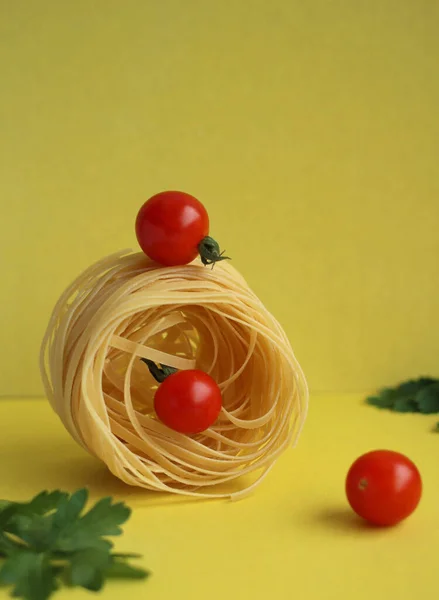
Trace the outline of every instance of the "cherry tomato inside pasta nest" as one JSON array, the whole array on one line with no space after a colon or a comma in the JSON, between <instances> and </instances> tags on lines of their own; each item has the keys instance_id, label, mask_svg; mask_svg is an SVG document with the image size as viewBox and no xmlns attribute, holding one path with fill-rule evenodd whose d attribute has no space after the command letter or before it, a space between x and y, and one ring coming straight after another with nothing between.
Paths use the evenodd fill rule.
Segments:
<instances>
[{"instance_id":1,"label":"cherry tomato inside pasta nest","mask_svg":"<svg viewBox=\"0 0 439 600\"><path fill-rule=\"evenodd\" d=\"M352 464L347 475L345 487L348 500L352 508L359 516L376 525L386 526L394 525L406 518L415 510L420 500L422 492L422 482L420 474L414 463L405 456L397 452L386 450L376 450L362 455Z\"/></svg>"},{"instance_id":2,"label":"cherry tomato inside pasta nest","mask_svg":"<svg viewBox=\"0 0 439 600\"><path fill-rule=\"evenodd\" d=\"M209 220L207 212L202 203L192 196L186 193L177 191L164 191L153 196L143 204L137 216L136 223L136 235L140 246L144 252L153 260L164 266L184 265L194 260L199 252L198 245L209 234Z\"/></svg>"},{"instance_id":3,"label":"cherry tomato inside pasta nest","mask_svg":"<svg viewBox=\"0 0 439 600\"><path fill-rule=\"evenodd\" d=\"M181 370L170 375L159 385L154 398L154 408L159 419L168 427L180 433L191 434L199 433L209 428L217 419L222 407L222 401L221 392L216 382L206 373L200 370Z\"/></svg>"}]
</instances>

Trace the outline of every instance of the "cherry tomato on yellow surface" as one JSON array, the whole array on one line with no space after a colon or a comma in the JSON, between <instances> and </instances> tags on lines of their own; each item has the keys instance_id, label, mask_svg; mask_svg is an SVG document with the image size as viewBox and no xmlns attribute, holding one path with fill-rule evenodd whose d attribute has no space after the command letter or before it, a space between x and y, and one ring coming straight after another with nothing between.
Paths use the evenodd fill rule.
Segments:
<instances>
[{"instance_id":1,"label":"cherry tomato on yellow surface","mask_svg":"<svg viewBox=\"0 0 439 600\"><path fill-rule=\"evenodd\" d=\"M361 456L352 464L347 475L345 487L348 500L352 508L359 516L376 525L387 526L394 525L406 518L415 510L420 500L422 492L422 482L420 474L414 463L402 454L388 450L375 450Z\"/></svg>"},{"instance_id":2,"label":"cherry tomato on yellow surface","mask_svg":"<svg viewBox=\"0 0 439 600\"><path fill-rule=\"evenodd\" d=\"M217 419L222 407L222 401L221 392L217 384L210 375L200 370L180 370L168 376L159 386L155 394L154 407L157 415L162 422L170 428L180 433L191 434L199 433L209 428Z\"/></svg>"}]
</instances>

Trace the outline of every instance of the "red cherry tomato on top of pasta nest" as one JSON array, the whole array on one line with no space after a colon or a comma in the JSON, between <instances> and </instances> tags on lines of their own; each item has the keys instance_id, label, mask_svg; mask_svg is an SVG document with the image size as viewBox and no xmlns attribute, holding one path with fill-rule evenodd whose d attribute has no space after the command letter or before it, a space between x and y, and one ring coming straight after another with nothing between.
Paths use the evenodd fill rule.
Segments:
<instances>
[{"instance_id":1,"label":"red cherry tomato on top of pasta nest","mask_svg":"<svg viewBox=\"0 0 439 600\"><path fill-rule=\"evenodd\" d=\"M181 370L170 375L159 385L154 398L154 407L157 415L164 424L175 431L186 434L192 434L199 433L209 428L216 420L221 410L222 404L221 392L216 382L206 373L200 370Z\"/></svg>"},{"instance_id":2,"label":"red cherry tomato on top of pasta nest","mask_svg":"<svg viewBox=\"0 0 439 600\"><path fill-rule=\"evenodd\" d=\"M346 494L351 507L359 516L376 525L385 526L394 525L406 518L415 510L420 500L422 492L422 481L419 471L412 461L402 454L388 450L376 450L360 456L350 467L346 480Z\"/></svg>"},{"instance_id":3,"label":"red cherry tomato on top of pasta nest","mask_svg":"<svg viewBox=\"0 0 439 600\"><path fill-rule=\"evenodd\" d=\"M216 241L209 237L209 218L206 210L202 203L189 194L177 191L165 191L155 195L145 202L138 213L135 226L138 243L145 254L158 263L165 266L172 266L188 264L200 253L202 262L206 265L228 258L222 254Z\"/></svg>"}]
</instances>

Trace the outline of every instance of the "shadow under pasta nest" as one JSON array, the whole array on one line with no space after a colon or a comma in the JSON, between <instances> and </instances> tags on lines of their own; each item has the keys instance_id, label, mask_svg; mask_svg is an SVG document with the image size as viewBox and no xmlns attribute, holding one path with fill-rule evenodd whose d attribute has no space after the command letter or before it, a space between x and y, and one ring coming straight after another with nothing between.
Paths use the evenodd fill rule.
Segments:
<instances>
[{"instance_id":1,"label":"shadow under pasta nest","mask_svg":"<svg viewBox=\"0 0 439 600\"><path fill-rule=\"evenodd\" d=\"M83 487L87 487L93 500L106 496L111 496L120 501L125 501L132 507L162 506L219 500L227 501L227 499L201 498L150 490L126 484L113 475L103 463L83 450L63 433L58 439L49 439L40 437L22 440L13 448L0 445L0 455L1 459L0 476L3 482L3 487L13 490L11 500L25 500L45 489L60 489L72 492ZM236 492L242 488L238 479L218 489Z\"/></svg>"}]
</instances>

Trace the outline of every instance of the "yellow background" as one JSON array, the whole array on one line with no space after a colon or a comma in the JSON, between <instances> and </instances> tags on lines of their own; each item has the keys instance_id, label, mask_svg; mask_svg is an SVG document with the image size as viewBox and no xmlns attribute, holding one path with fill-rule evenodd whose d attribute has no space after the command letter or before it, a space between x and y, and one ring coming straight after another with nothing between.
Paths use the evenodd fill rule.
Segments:
<instances>
[{"instance_id":1,"label":"yellow background","mask_svg":"<svg viewBox=\"0 0 439 600\"><path fill-rule=\"evenodd\" d=\"M284 325L314 390L361 391L423 373L438 374L439 338L437 255L439 250L438 112L439 3L428 0L312 1L284 0L76 0L71 2L0 0L0 156L1 274L0 395L42 394L36 359L40 340L51 308L65 285L92 261L119 248L136 247L133 224L137 209L149 195L166 188L183 189L202 199L209 211L214 234L259 295Z\"/></svg>"},{"instance_id":2,"label":"yellow background","mask_svg":"<svg viewBox=\"0 0 439 600\"><path fill-rule=\"evenodd\" d=\"M149 195L166 188L182 189L199 197L209 209L213 232L261 298L284 325L314 391L359 392L423 373L439 374L439 280L436 263L439 250L439 68L439 3L429 0L309 0L73 0L0 0L0 318L0 396L42 395L37 365L38 348L52 305L69 281L92 261L119 248L136 247L133 225L138 207ZM117 548L144 553L143 563L155 573L147 584L110 584L104 598L202 599L405 600L437 598L438 514L438 436L429 433L436 417L385 413L362 405L362 395L313 395L307 425L297 450L285 453L256 494L240 502L187 502L123 486L73 443L45 401L6 400L0 403L0 498L25 499L43 489L89 487L95 499L108 493L127 500L135 511ZM403 451L418 464L425 483L424 497L415 515L401 526L389 530L364 528L348 511L343 489L346 470L359 454L377 446ZM57 597L86 600L90 595L76 590Z\"/></svg>"}]
</instances>

